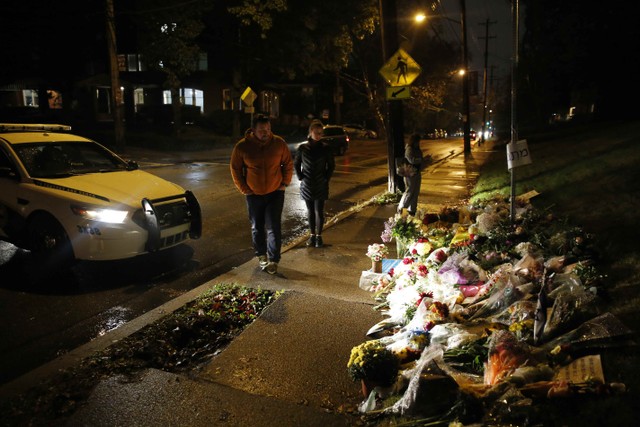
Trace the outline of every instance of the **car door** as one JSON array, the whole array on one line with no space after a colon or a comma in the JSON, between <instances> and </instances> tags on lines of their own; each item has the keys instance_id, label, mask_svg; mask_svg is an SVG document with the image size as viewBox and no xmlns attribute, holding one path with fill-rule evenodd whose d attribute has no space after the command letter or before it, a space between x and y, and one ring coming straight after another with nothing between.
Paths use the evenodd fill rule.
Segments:
<instances>
[{"instance_id":1,"label":"car door","mask_svg":"<svg viewBox=\"0 0 640 427\"><path fill-rule=\"evenodd\" d=\"M14 162L7 153L6 148L0 145L0 229L11 238L11 230L6 227L10 224L11 212L19 212L19 200L17 196L17 190L20 180L17 167Z\"/></svg>"}]
</instances>

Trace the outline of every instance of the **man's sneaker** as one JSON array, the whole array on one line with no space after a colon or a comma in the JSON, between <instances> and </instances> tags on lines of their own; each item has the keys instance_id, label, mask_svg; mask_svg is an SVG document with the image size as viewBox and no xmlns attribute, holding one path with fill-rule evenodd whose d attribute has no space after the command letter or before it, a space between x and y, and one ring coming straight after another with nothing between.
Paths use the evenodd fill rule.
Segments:
<instances>
[{"instance_id":1,"label":"man's sneaker","mask_svg":"<svg viewBox=\"0 0 640 427\"><path fill-rule=\"evenodd\" d=\"M274 275L277 273L277 269L278 263L274 262L269 262L265 269L265 271L269 274Z\"/></svg>"},{"instance_id":2,"label":"man's sneaker","mask_svg":"<svg viewBox=\"0 0 640 427\"><path fill-rule=\"evenodd\" d=\"M306 246L309 247L314 247L316 244L316 237L315 235L311 235L306 243Z\"/></svg>"},{"instance_id":3,"label":"man's sneaker","mask_svg":"<svg viewBox=\"0 0 640 427\"><path fill-rule=\"evenodd\" d=\"M315 246L316 248L320 248L323 247L323 240L321 236L319 235L317 236L316 237Z\"/></svg>"},{"instance_id":4,"label":"man's sneaker","mask_svg":"<svg viewBox=\"0 0 640 427\"><path fill-rule=\"evenodd\" d=\"M267 267L269 263L266 255L260 255L259 257L258 255L259 265L262 270L263 270Z\"/></svg>"}]
</instances>

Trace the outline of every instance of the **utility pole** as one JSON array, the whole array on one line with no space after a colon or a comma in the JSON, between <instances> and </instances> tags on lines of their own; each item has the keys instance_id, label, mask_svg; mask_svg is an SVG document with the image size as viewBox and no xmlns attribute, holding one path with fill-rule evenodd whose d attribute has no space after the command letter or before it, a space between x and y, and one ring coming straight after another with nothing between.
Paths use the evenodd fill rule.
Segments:
<instances>
[{"instance_id":1,"label":"utility pole","mask_svg":"<svg viewBox=\"0 0 640 427\"><path fill-rule=\"evenodd\" d=\"M489 38L495 38L495 36L489 36L489 26L496 23L496 21L490 21L488 18L485 23L480 23L480 25L485 25L485 36L484 65L483 88L483 112L482 131L479 144L483 144L485 142L485 138L487 114L487 102L488 80L488 44Z\"/></svg>"},{"instance_id":2,"label":"utility pole","mask_svg":"<svg viewBox=\"0 0 640 427\"><path fill-rule=\"evenodd\" d=\"M468 48L467 39L466 16L466 4L465 0L460 0L461 20L461 26L463 49L463 61L464 75L462 76L463 82L463 110L464 154L465 156L469 155L471 151L470 134L470 116L469 93L469 82L468 77L469 73L468 66Z\"/></svg>"},{"instance_id":3,"label":"utility pole","mask_svg":"<svg viewBox=\"0 0 640 427\"><path fill-rule=\"evenodd\" d=\"M343 89L340 82L340 71L336 70L335 74L336 80L336 86L334 94L335 114L335 118L334 120L335 124L342 124L341 111L341 104L343 101Z\"/></svg>"},{"instance_id":4,"label":"utility pole","mask_svg":"<svg viewBox=\"0 0 640 427\"><path fill-rule=\"evenodd\" d=\"M395 168L395 161L396 153L404 153L403 105L401 101L395 100L393 101L387 101L387 136L388 158L388 191L392 193L399 191L404 191L404 182L402 178L396 175ZM382 46L383 64L387 61L392 53L397 51L399 47L398 40L396 0L379 0Z\"/></svg>"},{"instance_id":5,"label":"utility pole","mask_svg":"<svg viewBox=\"0 0 640 427\"><path fill-rule=\"evenodd\" d=\"M106 0L105 4L106 14L106 32L107 38L108 54L110 65L111 91L111 103L112 115L114 122L115 144L118 152L123 153L125 149L125 139L123 115L123 98L120 86L119 72L117 54L114 9L113 0Z\"/></svg>"},{"instance_id":6,"label":"utility pole","mask_svg":"<svg viewBox=\"0 0 640 427\"><path fill-rule=\"evenodd\" d=\"M515 144L518 140L517 111L517 79L519 56L519 0L512 1L512 51L511 72L511 143ZM510 195L510 220L512 224L515 222L515 168L511 168L510 183L511 188Z\"/></svg>"}]
</instances>

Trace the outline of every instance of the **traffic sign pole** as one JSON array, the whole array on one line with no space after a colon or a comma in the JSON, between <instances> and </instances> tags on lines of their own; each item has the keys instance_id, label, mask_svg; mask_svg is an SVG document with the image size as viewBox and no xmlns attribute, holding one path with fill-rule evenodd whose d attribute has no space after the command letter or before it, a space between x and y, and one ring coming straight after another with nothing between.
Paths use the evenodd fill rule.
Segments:
<instances>
[{"instance_id":1,"label":"traffic sign pole","mask_svg":"<svg viewBox=\"0 0 640 427\"><path fill-rule=\"evenodd\" d=\"M392 101L387 101L387 133L388 163L388 191L393 193L397 191L404 191L404 180L395 173L395 154L403 152L404 147L403 107L402 102ZM392 52L398 49L397 30L397 21L396 0L380 0L380 14L383 60L387 60L386 56L388 52ZM398 77L397 72L393 73L393 69L397 65L397 61L390 69L384 67L379 71L387 84L391 81L395 81L392 77ZM383 74L390 74L390 79L387 79Z\"/></svg>"}]
</instances>

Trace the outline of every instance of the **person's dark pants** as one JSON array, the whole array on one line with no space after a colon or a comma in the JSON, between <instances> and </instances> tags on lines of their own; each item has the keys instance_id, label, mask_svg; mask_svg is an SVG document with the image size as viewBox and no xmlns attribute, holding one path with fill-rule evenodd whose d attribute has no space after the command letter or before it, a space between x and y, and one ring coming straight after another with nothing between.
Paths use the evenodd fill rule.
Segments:
<instances>
[{"instance_id":1,"label":"person's dark pants","mask_svg":"<svg viewBox=\"0 0 640 427\"><path fill-rule=\"evenodd\" d=\"M321 235L323 230L324 222L325 218L324 211L324 200L304 200L306 204L307 208L307 215L310 233L312 234Z\"/></svg>"},{"instance_id":2,"label":"person's dark pants","mask_svg":"<svg viewBox=\"0 0 640 427\"><path fill-rule=\"evenodd\" d=\"M252 242L256 256L267 255L270 261L279 262L281 257L281 247L282 243L281 232L281 219L284 203L285 191L278 190L265 195L246 195L248 212L252 231Z\"/></svg>"},{"instance_id":3,"label":"person's dark pants","mask_svg":"<svg viewBox=\"0 0 640 427\"><path fill-rule=\"evenodd\" d=\"M402 212L403 207L404 209L405 207L410 215L414 216L416 213L420 191L421 183L421 173L416 173L413 177L404 177L405 187L406 187L398 206L398 212Z\"/></svg>"}]
</instances>

